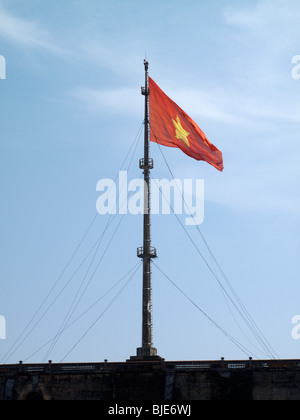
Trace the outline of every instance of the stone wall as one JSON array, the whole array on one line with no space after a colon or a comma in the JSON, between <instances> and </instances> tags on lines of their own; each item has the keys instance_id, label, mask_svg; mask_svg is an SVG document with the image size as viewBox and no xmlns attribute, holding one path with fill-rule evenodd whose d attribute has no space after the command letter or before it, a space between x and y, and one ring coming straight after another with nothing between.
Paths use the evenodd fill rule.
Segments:
<instances>
[{"instance_id":1,"label":"stone wall","mask_svg":"<svg viewBox=\"0 0 300 420\"><path fill-rule=\"evenodd\" d=\"M235 361L227 362L223 361L211 362L161 362L74 364L8 365L0 365L0 400L86 400L127 401L132 400L143 401L230 400L300 400L300 360L288 361Z\"/></svg>"}]
</instances>

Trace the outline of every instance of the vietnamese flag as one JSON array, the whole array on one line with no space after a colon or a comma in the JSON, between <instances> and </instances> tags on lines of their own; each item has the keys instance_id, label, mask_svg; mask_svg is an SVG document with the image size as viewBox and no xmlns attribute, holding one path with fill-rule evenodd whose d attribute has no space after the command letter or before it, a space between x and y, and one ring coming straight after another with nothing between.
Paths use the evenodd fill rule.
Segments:
<instances>
[{"instance_id":1,"label":"vietnamese flag","mask_svg":"<svg viewBox=\"0 0 300 420\"><path fill-rule=\"evenodd\" d=\"M165 94L153 80L149 76L149 96L150 118L150 140L159 144L170 147L175 147L179 148L186 154L197 160L202 160L207 162L219 170L223 171L223 162L222 153L209 141L204 133L192 119L173 101Z\"/></svg>"}]
</instances>

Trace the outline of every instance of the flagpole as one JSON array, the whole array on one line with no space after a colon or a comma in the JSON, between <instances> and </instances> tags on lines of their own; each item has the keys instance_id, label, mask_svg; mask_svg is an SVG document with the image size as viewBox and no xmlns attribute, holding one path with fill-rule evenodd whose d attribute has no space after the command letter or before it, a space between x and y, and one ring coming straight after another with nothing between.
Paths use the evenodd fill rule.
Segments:
<instances>
[{"instance_id":1,"label":"flagpole","mask_svg":"<svg viewBox=\"0 0 300 420\"><path fill-rule=\"evenodd\" d=\"M144 178L144 204L143 227L143 247L138 248L137 252L137 256L143 260L143 287L142 310L142 347L137 349L137 356L131 357L131 360L138 359L143 360L148 359L152 360L157 359L162 360L157 354L157 349L153 347L152 338L152 295L151 272L151 265L152 259L157 257L155 248L151 246L151 219L150 196L150 170L153 169L153 160L149 156L149 73L148 75L149 64L147 60L144 60L145 74L145 87L142 87L141 92L145 97L144 139L144 158L139 160L139 167L143 170Z\"/></svg>"}]
</instances>

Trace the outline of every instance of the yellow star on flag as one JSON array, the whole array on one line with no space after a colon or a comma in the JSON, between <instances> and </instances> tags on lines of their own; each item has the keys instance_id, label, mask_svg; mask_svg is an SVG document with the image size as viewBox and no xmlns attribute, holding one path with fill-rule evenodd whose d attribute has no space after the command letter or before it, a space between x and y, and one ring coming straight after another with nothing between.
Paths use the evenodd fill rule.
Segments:
<instances>
[{"instance_id":1,"label":"yellow star on flag","mask_svg":"<svg viewBox=\"0 0 300 420\"><path fill-rule=\"evenodd\" d=\"M178 115L176 121L172 119L176 132L175 137L184 141L185 144L189 147L190 147L190 144L188 138L187 138L190 133L189 133L186 131L184 129L181 124L181 122L179 118L179 116Z\"/></svg>"}]
</instances>

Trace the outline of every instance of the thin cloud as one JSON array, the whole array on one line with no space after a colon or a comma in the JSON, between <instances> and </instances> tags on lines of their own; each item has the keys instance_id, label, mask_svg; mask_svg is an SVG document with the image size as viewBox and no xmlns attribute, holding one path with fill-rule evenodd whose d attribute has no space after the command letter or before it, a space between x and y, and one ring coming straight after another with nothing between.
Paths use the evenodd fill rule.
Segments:
<instances>
[{"instance_id":1,"label":"thin cloud","mask_svg":"<svg viewBox=\"0 0 300 420\"><path fill-rule=\"evenodd\" d=\"M139 92L134 88L107 89L105 90L82 87L76 87L70 93L71 97L75 98L84 105L86 110L90 112L103 115L104 114L124 114L137 115L141 108L141 102Z\"/></svg>"},{"instance_id":2,"label":"thin cloud","mask_svg":"<svg viewBox=\"0 0 300 420\"><path fill-rule=\"evenodd\" d=\"M106 69L117 74L140 74L140 70L142 67L142 60L139 54L127 49L125 54L121 46L111 42L111 44L106 40L106 42L85 40L78 43L78 49L80 53L80 59L85 62L101 68ZM98 38L102 40L103 35L99 32Z\"/></svg>"},{"instance_id":3,"label":"thin cloud","mask_svg":"<svg viewBox=\"0 0 300 420\"><path fill-rule=\"evenodd\" d=\"M223 205L236 211L243 211L258 212L261 214L284 214L299 219L300 201L299 197L286 191L286 185L282 182L277 182L273 179L263 179L262 183L253 182L245 177L241 177L239 173L239 177L227 178L221 187L212 187L207 194L207 200ZM264 171L261 172L264 176Z\"/></svg>"},{"instance_id":4,"label":"thin cloud","mask_svg":"<svg viewBox=\"0 0 300 420\"><path fill-rule=\"evenodd\" d=\"M278 171L278 165L275 154L273 152L270 163L263 159L259 162L252 162L243 155L244 152L237 155L241 162L240 164L234 156L229 159L227 151L224 154L225 171L221 174L214 171L210 170L203 164L197 168L181 164L174 168L175 176L180 175L180 177L198 179L201 172L205 180L205 203L211 202L231 209L238 212L242 211L255 212L261 214L283 214L287 216L299 219L300 213L300 200L299 196L296 192L298 188L299 171L296 157L292 162L288 161L289 157L287 154L283 159L280 159L280 164L284 171ZM254 152L250 151L251 157L255 159ZM206 177L206 173L209 170L209 176Z\"/></svg>"},{"instance_id":5,"label":"thin cloud","mask_svg":"<svg viewBox=\"0 0 300 420\"><path fill-rule=\"evenodd\" d=\"M300 107L299 96L294 94L295 88L291 75L291 57L298 52L300 38L299 25L300 15L299 2L294 0L261 0L252 5L242 5L235 8L226 8L223 13L224 21L232 29L232 42L231 55L232 59L226 62L226 70L228 77L230 91L235 93L235 101L238 105L239 110L248 118L261 119L294 123L300 122L300 115L298 111Z\"/></svg>"},{"instance_id":6,"label":"thin cloud","mask_svg":"<svg viewBox=\"0 0 300 420\"><path fill-rule=\"evenodd\" d=\"M194 118L202 118L227 124L233 124L257 126L264 124L270 123L274 120L278 121L294 123L300 122L300 117L297 104L288 101L281 98L277 101L260 95L254 96L239 94L233 92L225 89L212 92L213 91L183 89L173 88L172 99L183 109ZM123 88L101 89L81 86L75 88L70 92L71 96L80 102L84 103L88 111L95 113L101 112L133 115L140 112L141 102L137 88Z\"/></svg>"},{"instance_id":7,"label":"thin cloud","mask_svg":"<svg viewBox=\"0 0 300 420\"><path fill-rule=\"evenodd\" d=\"M13 43L20 47L24 47L34 49L45 50L54 54L61 54L65 52L54 43L50 34L42 28L38 23L15 16L9 12L0 4L0 19L1 23L0 30L0 36L8 41Z\"/></svg>"},{"instance_id":8,"label":"thin cloud","mask_svg":"<svg viewBox=\"0 0 300 420\"><path fill-rule=\"evenodd\" d=\"M228 124L236 124L245 123L246 121L244 117L231 108L232 101L231 94L225 91L207 91L203 89L182 89L174 88L173 91L172 98L184 110L193 117L199 117Z\"/></svg>"},{"instance_id":9,"label":"thin cloud","mask_svg":"<svg viewBox=\"0 0 300 420\"><path fill-rule=\"evenodd\" d=\"M283 35L295 35L294 30L299 28L300 9L298 0L260 0L259 2L253 5L238 9L226 8L224 15L227 23L246 30L250 30L254 35L260 38L265 38L269 43L273 43L275 37L284 41ZM271 39L267 37L270 31L272 32L273 36ZM286 48L286 42L283 44ZM277 32L273 30L277 28ZM288 39L284 39L287 43ZM278 48L278 43L275 47Z\"/></svg>"}]
</instances>

